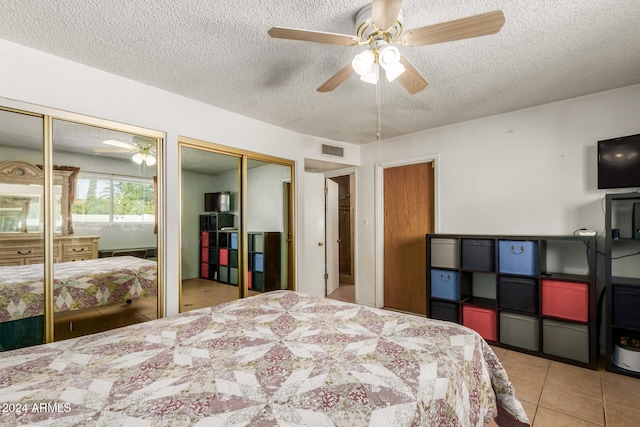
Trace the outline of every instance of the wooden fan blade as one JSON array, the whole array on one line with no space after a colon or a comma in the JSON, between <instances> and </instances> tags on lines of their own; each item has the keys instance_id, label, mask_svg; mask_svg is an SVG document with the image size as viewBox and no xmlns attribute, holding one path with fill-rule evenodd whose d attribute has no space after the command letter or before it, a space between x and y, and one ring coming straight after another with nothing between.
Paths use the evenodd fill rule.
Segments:
<instances>
[{"instance_id":1,"label":"wooden fan blade","mask_svg":"<svg viewBox=\"0 0 640 427\"><path fill-rule=\"evenodd\" d=\"M477 15L415 29L407 32L402 40L403 44L408 47L422 46L476 37L498 33L505 22L505 18L502 10L498 10Z\"/></svg>"},{"instance_id":2,"label":"wooden fan blade","mask_svg":"<svg viewBox=\"0 0 640 427\"><path fill-rule=\"evenodd\" d=\"M280 27L272 27L267 33L273 38L278 38L313 42L351 46L358 45L358 39L354 36L332 33L308 30L304 30Z\"/></svg>"},{"instance_id":3,"label":"wooden fan blade","mask_svg":"<svg viewBox=\"0 0 640 427\"><path fill-rule=\"evenodd\" d=\"M371 20L377 29L383 31L387 30L396 24L402 3L402 0L372 0L372 13Z\"/></svg>"},{"instance_id":4,"label":"wooden fan blade","mask_svg":"<svg viewBox=\"0 0 640 427\"><path fill-rule=\"evenodd\" d=\"M346 65L316 90L322 92L328 92L333 90L345 81L355 72L350 62L349 64Z\"/></svg>"},{"instance_id":5,"label":"wooden fan blade","mask_svg":"<svg viewBox=\"0 0 640 427\"><path fill-rule=\"evenodd\" d=\"M428 85L427 81L422 75L407 58L403 55L401 55L400 62L405 68L405 72L404 72L396 78L404 88L411 94L415 94L426 88Z\"/></svg>"}]
</instances>

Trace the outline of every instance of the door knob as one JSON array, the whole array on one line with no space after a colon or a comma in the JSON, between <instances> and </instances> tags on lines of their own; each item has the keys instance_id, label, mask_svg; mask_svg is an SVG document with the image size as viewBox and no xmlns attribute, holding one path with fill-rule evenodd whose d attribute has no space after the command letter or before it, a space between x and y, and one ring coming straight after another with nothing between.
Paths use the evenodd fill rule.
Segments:
<instances>
[{"instance_id":1,"label":"door knob","mask_svg":"<svg viewBox=\"0 0 640 427\"><path fill-rule=\"evenodd\" d=\"M318 246L323 246L323 242L318 242Z\"/></svg>"}]
</instances>

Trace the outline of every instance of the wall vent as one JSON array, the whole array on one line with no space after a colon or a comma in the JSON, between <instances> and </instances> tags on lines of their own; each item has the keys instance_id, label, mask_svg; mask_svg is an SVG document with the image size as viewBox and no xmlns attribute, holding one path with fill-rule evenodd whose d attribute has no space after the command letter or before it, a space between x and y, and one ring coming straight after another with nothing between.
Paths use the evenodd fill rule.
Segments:
<instances>
[{"instance_id":1,"label":"wall vent","mask_svg":"<svg viewBox=\"0 0 640 427\"><path fill-rule=\"evenodd\" d=\"M340 157L344 157L344 149L343 147L335 146L324 144L322 144L322 154L325 154Z\"/></svg>"}]
</instances>

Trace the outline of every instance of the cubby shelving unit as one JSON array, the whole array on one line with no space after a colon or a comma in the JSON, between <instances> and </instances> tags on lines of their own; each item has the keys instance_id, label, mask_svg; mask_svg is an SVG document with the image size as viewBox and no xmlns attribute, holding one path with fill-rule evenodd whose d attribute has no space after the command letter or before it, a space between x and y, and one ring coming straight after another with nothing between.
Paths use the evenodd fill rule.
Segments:
<instances>
[{"instance_id":1,"label":"cubby shelving unit","mask_svg":"<svg viewBox=\"0 0 640 427\"><path fill-rule=\"evenodd\" d=\"M212 213L208 214L200 215L200 277L206 279L237 285L238 283L238 234L237 230L227 230L234 227L234 215L229 213Z\"/></svg>"},{"instance_id":2,"label":"cubby shelving unit","mask_svg":"<svg viewBox=\"0 0 640 427\"><path fill-rule=\"evenodd\" d=\"M605 348L605 366L607 370L620 374L640 378L640 348L632 342L640 342L640 220L633 221L635 205L636 217L640 208L640 192L608 194L606 198L605 233L605 261L604 266L606 291L605 328L606 343ZM620 355L614 361L614 355L618 352L626 353ZM612 232L617 229L615 238Z\"/></svg>"},{"instance_id":3,"label":"cubby shelving unit","mask_svg":"<svg viewBox=\"0 0 640 427\"><path fill-rule=\"evenodd\" d=\"M248 260L249 264L248 279L248 288L256 291L269 291L281 289L281 232L248 232Z\"/></svg>"},{"instance_id":4,"label":"cubby shelving unit","mask_svg":"<svg viewBox=\"0 0 640 427\"><path fill-rule=\"evenodd\" d=\"M491 344L592 369L597 369L597 323L596 236L558 236L427 234L427 296L428 316L437 319L457 322L477 331Z\"/></svg>"}]
</instances>

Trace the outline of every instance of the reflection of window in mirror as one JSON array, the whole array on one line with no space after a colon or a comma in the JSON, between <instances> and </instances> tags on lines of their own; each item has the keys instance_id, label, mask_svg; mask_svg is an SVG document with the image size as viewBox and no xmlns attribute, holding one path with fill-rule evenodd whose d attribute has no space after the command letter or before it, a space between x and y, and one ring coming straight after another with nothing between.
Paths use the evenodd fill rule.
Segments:
<instances>
[{"instance_id":1,"label":"reflection of window in mirror","mask_svg":"<svg viewBox=\"0 0 640 427\"><path fill-rule=\"evenodd\" d=\"M80 172L77 184L75 197L72 207L74 222L79 223L154 223L155 219L154 210L154 187L152 178L134 178L123 176L107 176Z\"/></svg>"}]
</instances>

